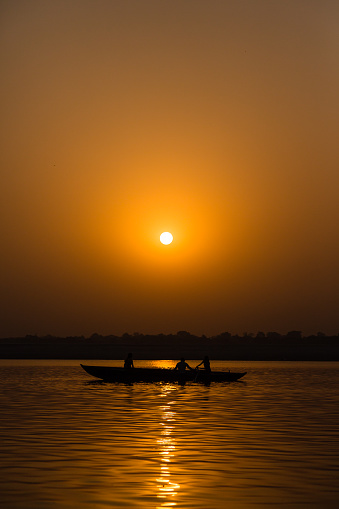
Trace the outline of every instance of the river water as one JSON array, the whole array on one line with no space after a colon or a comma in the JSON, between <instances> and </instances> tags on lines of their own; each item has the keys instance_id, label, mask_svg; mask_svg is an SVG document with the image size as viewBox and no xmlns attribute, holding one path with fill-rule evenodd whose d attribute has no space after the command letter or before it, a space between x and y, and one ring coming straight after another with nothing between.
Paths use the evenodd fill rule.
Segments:
<instances>
[{"instance_id":1,"label":"river water","mask_svg":"<svg viewBox=\"0 0 339 509\"><path fill-rule=\"evenodd\" d=\"M212 369L247 371L243 381L206 386L194 383L183 386L172 384L115 384L96 381L84 372L77 361L36 361L0 360L0 436L1 444L0 467L0 506L6 509L110 509L121 508L174 509L195 508L199 509L296 508L339 508L339 363L243 362L212 361ZM142 361L134 363L140 366L173 366L174 361ZM87 361L88 364L121 365L120 361ZM199 361L188 361L193 366Z\"/></svg>"}]
</instances>

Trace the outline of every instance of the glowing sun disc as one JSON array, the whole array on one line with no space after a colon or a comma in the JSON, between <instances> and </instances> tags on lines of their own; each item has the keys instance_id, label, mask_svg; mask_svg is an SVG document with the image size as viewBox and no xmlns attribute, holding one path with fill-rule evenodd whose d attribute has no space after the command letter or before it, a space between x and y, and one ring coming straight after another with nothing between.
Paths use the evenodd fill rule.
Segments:
<instances>
[{"instance_id":1,"label":"glowing sun disc","mask_svg":"<svg viewBox=\"0 0 339 509\"><path fill-rule=\"evenodd\" d=\"M171 233L169 232L163 232L160 236L160 240L162 244L166 245L170 244L173 240L173 237Z\"/></svg>"}]
</instances>

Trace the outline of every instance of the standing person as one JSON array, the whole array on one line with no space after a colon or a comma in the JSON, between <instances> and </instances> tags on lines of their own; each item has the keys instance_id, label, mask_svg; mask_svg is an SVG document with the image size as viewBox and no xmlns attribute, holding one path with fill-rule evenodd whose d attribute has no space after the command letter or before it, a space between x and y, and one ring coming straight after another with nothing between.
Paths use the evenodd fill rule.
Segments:
<instances>
[{"instance_id":1,"label":"standing person","mask_svg":"<svg viewBox=\"0 0 339 509\"><path fill-rule=\"evenodd\" d=\"M211 371L209 357L207 356L205 356L202 362L196 366L196 369L203 364L206 373L210 373Z\"/></svg>"},{"instance_id":2,"label":"standing person","mask_svg":"<svg viewBox=\"0 0 339 509\"><path fill-rule=\"evenodd\" d=\"M186 359L182 357L181 359L176 365L174 369L174 370L178 370L180 374L183 374L187 367L189 370L193 370L195 369L191 368L185 360Z\"/></svg>"},{"instance_id":3,"label":"standing person","mask_svg":"<svg viewBox=\"0 0 339 509\"><path fill-rule=\"evenodd\" d=\"M133 356L132 353L128 353L128 355L126 359L125 358L124 367L125 369L129 369L134 368L133 360Z\"/></svg>"}]
</instances>

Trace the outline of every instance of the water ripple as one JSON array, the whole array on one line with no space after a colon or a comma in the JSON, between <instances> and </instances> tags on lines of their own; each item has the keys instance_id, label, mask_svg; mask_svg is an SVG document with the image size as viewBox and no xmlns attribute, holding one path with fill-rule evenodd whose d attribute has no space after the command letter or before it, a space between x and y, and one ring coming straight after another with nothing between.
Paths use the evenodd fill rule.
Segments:
<instances>
[{"instance_id":1,"label":"water ripple","mask_svg":"<svg viewBox=\"0 0 339 509\"><path fill-rule=\"evenodd\" d=\"M76 362L21 362L19 366L1 361L0 368L1 396L0 437L1 441L0 474L0 504L7 509L124 508L195 508L222 509L227 506L237 509L257 508L262 506L330 508L338 507L339 495L339 404L339 363L215 363L221 369L247 370L248 374L243 383L180 386L167 384L113 384L91 381Z\"/></svg>"}]
</instances>

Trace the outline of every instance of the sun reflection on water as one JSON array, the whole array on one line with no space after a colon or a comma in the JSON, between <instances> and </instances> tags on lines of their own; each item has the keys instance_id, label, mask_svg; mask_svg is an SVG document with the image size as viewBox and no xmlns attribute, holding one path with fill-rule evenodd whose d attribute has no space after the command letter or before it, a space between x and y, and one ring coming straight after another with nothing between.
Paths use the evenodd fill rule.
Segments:
<instances>
[{"instance_id":1,"label":"sun reflection on water","mask_svg":"<svg viewBox=\"0 0 339 509\"><path fill-rule=\"evenodd\" d=\"M174 401L167 400L166 403L160 406L161 414L160 428L161 426L160 438L156 441L159 445L160 467L160 475L156 480L158 488L157 498L161 499L161 503L157 507L157 509L168 507L172 507L178 504L172 499L177 495L180 488L180 485L174 482L171 475L171 463L175 457L176 445L173 433L176 413L173 407ZM161 388L161 396L168 399L175 388L169 385L163 385Z\"/></svg>"}]
</instances>

